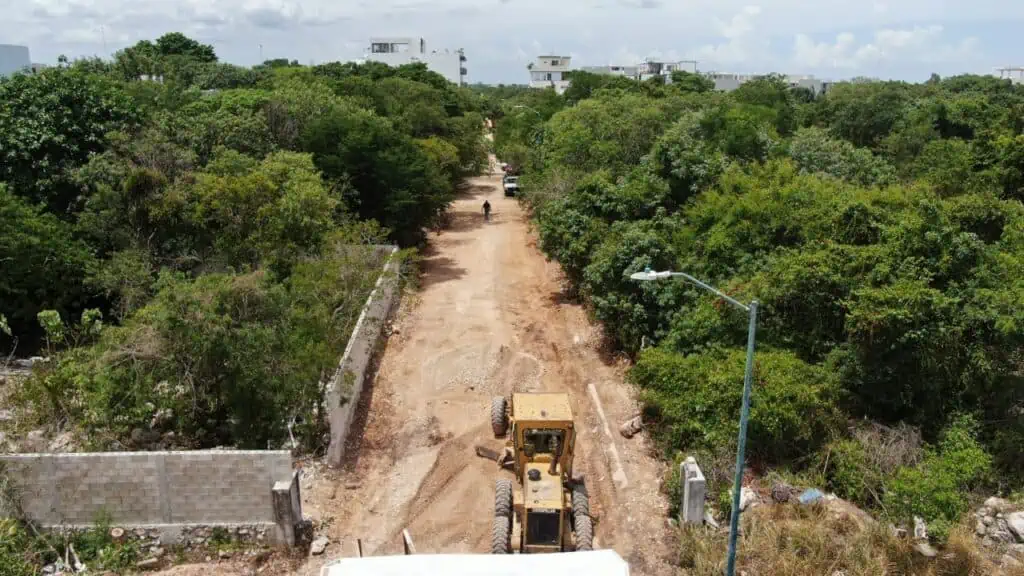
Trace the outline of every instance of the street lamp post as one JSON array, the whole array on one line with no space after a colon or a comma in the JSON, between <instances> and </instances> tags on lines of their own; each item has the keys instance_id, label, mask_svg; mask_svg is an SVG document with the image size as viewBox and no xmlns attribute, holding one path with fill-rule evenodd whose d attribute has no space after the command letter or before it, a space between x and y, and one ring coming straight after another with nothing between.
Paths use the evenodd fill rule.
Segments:
<instances>
[{"instance_id":1,"label":"street lamp post","mask_svg":"<svg viewBox=\"0 0 1024 576\"><path fill-rule=\"evenodd\" d=\"M639 281L654 281L676 277L680 277L701 288L713 293L736 307L748 312L749 318L746 359L738 441L738 447L732 501L727 563L726 576L734 576L741 494L749 413L757 315L758 301L754 300L745 305L715 288L685 273L668 271L656 272L648 268L643 272L638 272L631 275L631 279Z\"/></svg>"}]
</instances>

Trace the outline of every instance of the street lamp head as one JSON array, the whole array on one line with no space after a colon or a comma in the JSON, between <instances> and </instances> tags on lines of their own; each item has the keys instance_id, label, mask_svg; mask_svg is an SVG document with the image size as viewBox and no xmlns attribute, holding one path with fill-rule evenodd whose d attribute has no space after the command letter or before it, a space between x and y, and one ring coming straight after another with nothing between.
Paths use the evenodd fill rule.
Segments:
<instances>
[{"instance_id":1,"label":"street lamp head","mask_svg":"<svg viewBox=\"0 0 1024 576\"><path fill-rule=\"evenodd\" d=\"M637 281L653 281L665 278L670 276L670 272L656 272L651 270L650 267L646 267L643 272L637 272L630 275L630 279Z\"/></svg>"}]
</instances>

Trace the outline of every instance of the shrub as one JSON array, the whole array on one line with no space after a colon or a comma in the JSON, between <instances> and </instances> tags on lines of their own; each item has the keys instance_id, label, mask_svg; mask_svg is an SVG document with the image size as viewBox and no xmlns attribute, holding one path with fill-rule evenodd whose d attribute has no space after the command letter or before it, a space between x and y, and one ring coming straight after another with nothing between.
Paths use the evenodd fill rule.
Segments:
<instances>
[{"instance_id":1,"label":"shrub","mask_svg":"<svg viewBox=\"0 0 1024 576\"><path fill-rule=\"evenodd\" d=\"M886 512L895 520L909 524L913 516L921 516L928 524L931 537L943 542L962 513L969 509L967 494L989 474L992 458L977 441L977 423L972 417L958 417L944 432L941 441L935 449L928 450L923 461L916 466L900 468L888 484L884 500Z\"/></svg>"},{"instance_id":2,"label":"shrub","mask_svg":"<svg viewBox=\"0 0 1024 576\"><path fill-rule=\"evenodd\" d=\"M36 337L41 336L35 316L42 310L49 308L58 310L66 315L78 312L84 307L87 297L84 285L87 269L95 262L93 253L86 244L75 238L70 225L13 193L0 182L0 312L7 317L13 337L26 339L30 351ZM0 335L0 345L6 344L6 338ZM0 346L1 351L8 346Z\"/></svg>"},{"instance_id":3,"label":"shrub","mask_svg":"<svg viewBox=\"0 0 1024 576\"><path fill-rule=\"evenodd\" d=\"M591 305L596 318L603 323L612 337L629 353L639 352L644 336L660 338L666 331L674 311L678 309L679 296L684 289L680 283L640 283L630 279L629 274L650 267L657 270L671 269L675 260L675 251L669 240L673 231L678 228L678 220L671 218L614 223L594 253L584 272L581 292Z\"/></svg>"},{"instance_id":4,"label":"shrub","mask_svg":"<svg viewBox=\"0 0 1024 576\"><path fill-rule=\"evenodd\" d=\"M894 429L877 424L866 424L853 429L852 437L836 440L824 448L817 456L819 466L823 473L827 487L841 497L866 507L875 508L882 506L886 484L898 470L904 467L914 467L922 457L921 437L919 430L902 424Z\"/></svg>"},{"instance_id":5,"label":"shrub","mask_svg":"<svg viewBox=\"0 0 1024 576\"><path fill-rule=\"evenodd\" d=\"M629 375L630 380L640 386L645 418L650 422L653 437L666 449L681 450L703 447L712 448L731 445L736 439L743 387L745 350L714 351L686 356L679 355L661 348L646 349ZM837 413L834 404L835 380L827 371L797 359L792 353L770 350L757 351L748 435L748 453L752 459L769 462L781 462L809 453L829 439L837 424Z\"/></svg>"},{"instance_id":6,"label":"shrub","mask_svg":"<svg viewBox=\"0 0 1024 576\"><path fill-rule=\"evenodd\" d=\"M790 153L794 161L801 171L807 173L821 173L856 184L867 186L892 184L895 180L895 168L883 159L875 157L870 150L856 147L847 141L831 138L826 130L818 128L804 128L796 132L790 146Z\"/></svg>"},{"instance_id":7,"label":"shrub","mask_svg":"<svg viewBox=\"0 0 1024 576\"><path fill-rule=\"evenodd\" d=\"M161 434L174 433L173 445L198 448L225 445L262 449L287 439L289 421L300 422L295 434L307 449L319 448L323 432L322 385L331 375L369 292L377 279L380 261L370 250L332 243L325 256L298 262L283 283L263 271L239 274L207 274L193 281L165 272L157 283L157 295L122 326L107 328L95 346L72 349L61 355L53 368L26 381L22 394L40 420L69 420L84 427L96 447L108 448L115 442L141 448L161 441Z\"/></svg>"}]
</instances>

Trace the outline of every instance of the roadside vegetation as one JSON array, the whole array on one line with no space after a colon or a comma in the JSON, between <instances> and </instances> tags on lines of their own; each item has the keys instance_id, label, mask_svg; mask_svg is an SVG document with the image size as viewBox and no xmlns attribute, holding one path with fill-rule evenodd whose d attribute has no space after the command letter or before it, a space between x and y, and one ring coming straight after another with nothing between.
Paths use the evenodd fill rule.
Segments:
<instances>
[{"instance_id":1,"label":"roadside vegetation","mask_svg":"<svg viewBox=\"0 0 1024 576\"><path fill-rule=\"evenodd\" d=\"M17 75L0 81L0 350L7 356L49 356L13 394L15 427L74 432L88 449L120 449L296 446L315 453L324 446L323 391L383 263L369 245L389 242L414 250L453 198L461 179L487 165L481 98L419 65L399 67L334 63L309 67L278 59L249 69L218 62L213 49L177 33L122 50L111 60L65 61L36 75Z\"/></svg>"},{"instance_id":2,"label":"roadside vegetation","mask_svg":"<svg viewBox=\"0 0 1024 576\"><path fill-rule=\"evenodd\" d=\"M495 145L499 158L525 167L523 202L532 210L543 252L564 267L570 292L582 299L617 347L636 360L629 377L641 390L644 420L663 455L699 454L718 504L731 485L743 375L746 317L684 282L633 282L628 275L646 269L687 271L741 300L761 301L747 464L760 476L776 475L830 491L897 525L912 526L912 516L924 517L936 542L944 542L964 518L974 495L1015 492L1024 479L1021 363L1024 323L1018 304L1024 295L1024 156L1024 88L990 77L962 76L917 83L856 81L836 84L822 97L788 86L780 76L768 76L721 94L702 76L678 72L669 85L576 73L571 88L562 97L549 90L509 94L502 105Z\"/></svg>"}]
</instances>

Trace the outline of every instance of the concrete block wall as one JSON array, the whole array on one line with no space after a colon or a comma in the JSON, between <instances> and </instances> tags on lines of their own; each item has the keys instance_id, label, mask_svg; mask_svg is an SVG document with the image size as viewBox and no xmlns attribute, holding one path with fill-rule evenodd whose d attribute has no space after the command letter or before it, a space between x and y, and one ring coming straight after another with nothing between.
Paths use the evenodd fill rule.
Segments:
<instances>
[{"instance_id":1,"label":"concrete block wall","mask_svg":"<svg viewBox=\"0 0 1024 576\"><path fill-rule=\"evenodd\" d=\"M365 382L369 376L382 336L382 329L399 297L397 272L399 264L393 257L398 248L394 246L375 246L384 262L381 275L367 300L339 364L338 369L328 385L325 400L328 412L328 421L331 432L331 439L327 455L328 465L339 466L344 455L345 446Z\"/></svg>"},{"instance_id":2,"label":"concrete block wall","mask_svg":"<svg viewBox=\"0 0 1024 576\"><path fill-rule=\"evenodd\" d=\"M30 517L44 526L93 524L99 516L107 516L113 524L124 526L144 526L174 524L197 525L218 525L275 523L272 493L275 482L292 479L292 460L289 451L190 451L186 452L20 454L0 455L8 475L18 487L22 509Z\"/></svg>"}]
</instances>

